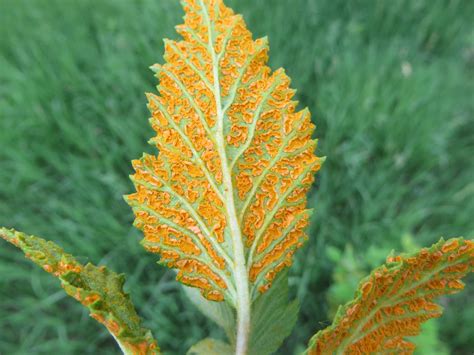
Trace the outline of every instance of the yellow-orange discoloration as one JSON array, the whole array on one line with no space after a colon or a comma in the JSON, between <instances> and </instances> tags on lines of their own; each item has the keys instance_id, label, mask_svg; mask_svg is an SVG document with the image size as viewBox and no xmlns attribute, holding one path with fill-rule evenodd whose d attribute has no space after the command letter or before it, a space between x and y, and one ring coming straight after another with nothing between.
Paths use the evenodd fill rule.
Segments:
<instances>
[{"instance_id":1,"label":"yellow-orange discoloration","mask_svg":"<svg viewBox=\"0 0 474 355\"><path fill-rule=\"evenodd\" d=\"M465 285L459 280L474 269L474 242L458 238L446 242L442 240L430 249L423 248L415 255L407 256L403 255L387 257L387 264L379 268L361 283L355 300L346 305L337 315L333 325L325 330L318 333L310 342L309 354L321 354L343 353L347 354L378 353L389 350L404 354L411 354L415 346L403 337L417 335L420 331L420 324L442 314L442 308L434 302L436 297L459 292Z\"/></svg>"},{"instance_id":2,"label":"yellow-orange discoloration","mask_svg":"<svg viewBox=\"0 0 474 355\"><path fill-rule=\"evenodd\" d=\"M320 167L321 161L314 154L315 142L310 139L314 129L308 109L296 113L295 90L290 88L290 79L281 68L273 72L267 65L269 50L266 37L254 40L242 17L225 6L221 0L186 0L184 23L176 28L184 39L180 41L165 40L165 64L152 66L159 80L159 95L147 94L149 109L152 115L150 122L157 135L152 140L160 152L158 156L146 156L133 162L135 173L132 178L137 192L127 197L136 214L135 226L143 230L145 237L144 245L147 250L161 254L163 263L180 271L182 281L200 288L208 298L218 299L231 288L223 274L233 275L232 259L233 253L225 195L232 192L245 248L253 249L248 260L251 279L256 282L253 288L268 289L277 272L290 264L293 253L305 240L304 231L309 215L306 211L306 195L313 181L313 175ZM212 269L200 267L189 274L189 259L212 264ZM233 191L224 186L223 177L225 164L229 167ZM217 142L218 126L222 129L225 158ZM301 216L299 223L289 227L295 216Z\"/></svg>"},{"instance_id":3,"label":"yellow-orange discoloration","mask_svg":"<svg viewBox=\"0 0 474 355\"><path fill-rule=\"evenodd\" d=\"M75 299L90 310L90 316L106 326L113 335L119 340L122 347L133 350L133 354L151 355L160 353L156 342L149 331L141 327L139 319L128 296L123 290L124 277L109 270L104 266L95 266L91 264L82 265L72 255L65 253L63 249L54 243L40 238L4 228L0 228L0 238L5 239L22 250L28 258L41 267L61 280L61 285L67 294Z\"/></svg>"}]
</instances>

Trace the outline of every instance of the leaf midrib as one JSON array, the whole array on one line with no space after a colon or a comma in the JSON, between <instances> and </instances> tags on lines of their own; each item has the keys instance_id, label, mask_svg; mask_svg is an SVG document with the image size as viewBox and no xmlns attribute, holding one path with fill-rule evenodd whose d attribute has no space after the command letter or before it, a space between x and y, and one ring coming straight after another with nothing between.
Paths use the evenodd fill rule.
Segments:
<instances>
[{"instance_id":1,"label":"leaf midrib","mask_svg":"<svg viewBox=\"0 0 474 355\"><path fill-rule=\"evenodd\" d=\"M233 270L235 283L237 292L237 302L236 306L237 314L237 327L236 354L246 354L249 340L250 320L250 305L249 284L245 261L244 245L240 227L237 216L233 188L231 172L229 168L225 148L226 146L224 138L224 113L221 101L221 95L219 75L219 61L216 53L214 49L213 28L207 9L202 0L199 0L208 29L208 49L213 61L212 65L214 85L213 93L215 101L217 117L216 121L217 131L217 146L222 168L225 200L224 202L233 246L234 261Z\"/></svg>"}]
</instances>

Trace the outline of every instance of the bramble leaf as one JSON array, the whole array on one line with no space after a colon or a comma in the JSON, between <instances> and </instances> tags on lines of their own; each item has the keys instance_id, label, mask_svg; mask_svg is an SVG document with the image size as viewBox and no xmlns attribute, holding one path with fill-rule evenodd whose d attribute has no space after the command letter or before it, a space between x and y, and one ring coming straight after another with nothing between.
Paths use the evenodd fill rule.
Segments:
<instances>
[{"instance_id":1,"label":"bramble leaf","mask_svg":"<svg viewBox=\"0 0 474 355\"><path fill-rule=\"evenodd\" d=\"M287 272L283 271L277 278L269 291L259 296L252 306L252 333L250 337L248 352L249 355L264 355L274 353L281 345L284 340L291 332L297 320L299 309L299 303L295 300L288 302L288 281ZM231 307L224 302L213 302L204 298L197 289L185 286L182 287L188 297L197 307L200 311L224 329L231 346L235 346L235 320Z\"/></svg>"},{"instance_id":2,"label":"bramble leaf","mask_svg":"<svg viewBox=\"0 0 474 355\"><path fill-rule=\"evenodd\" d=\"M196 344L191 347L187 353L187 355L233 355L234 352L231 346L219 340L214 339L210 338L207 338L200 341Z\"/></svg>"},{"instance_id":3,"label":"bramble leaf","mask_svg":"<svg viewBox=\"0 0 474 355\"><path fill-rule=\"evenodd\" d=\"M288 293L289 292L287 271L283 271L277 278L269 291L259 296L253 305L252 314L252 332L248 351L249 355L267 355L276 352L283 342L290 334L296 323L299 311L299 302L295 300L288 302Z\"/></svg>"},{"instance_id":4,"label":"bramble leaf","mask_svg":"<svg viewBox=\"0 0 474 355\"><path fill-rule=\"evenodd\" d=\"M213 321L223 329L231 344L235 344L235 318L234 311L230 305L224 302L214 302L204 298L197 288L190 287L183 285L183 289L188 298L199 310L203 314Z\"/></svg>"},{"instance_id":5,"label":"bramble leaf","mask_svg":"<svg viewBox=\"0 0 474 355\"><path fill-rule=\"evenodd\" d=\"M441 240L430 248L424 248L414 254L405 254L388 257L386 264L376 269L367 277L360 282L354 300L339 308L332 325L316 334L310 341L307 354L315 354L412 353L415 345L404 337L419 335L421 323L433 318L442 316L442 308L434 302L436 297L456 293L463 289L465 285L459 280L474 270L474 241L461 238L454 238L447 241Z\"/></svg>"},{"instance_id":6,"label":"bramble leaf","mask_svg":"<svg viewBox=\"0 0 474 355\"><path fill-rule=\"evenodd\" d=\"M62 286L68 295L74 298L90 310L90 316L104 325L113 336L125 354L144 355L159 354L160 350L150 331L141 327L141 322L135 310L128 294L123 291L124 275L115 273L102 266L98 267L89 263L85 265L80 264L74 257L66 253L58 246L52 242L40 238L4 228L0 228L0 237L4 239L22 250L28 258L48 272L59 278Z\"/></svg>"},{"instance_id":7,"label":"bramble leaf","mask_svg":"<svg viewBox=\"0 0 474 355\"><path fill-rule=\"evenodd\" d=\"M206 298L216 301L227 300L232 304L248 304L269 288L278 273L290 264L295 251L306 239L304 232L310 213L306 208L306 194L322 161L313 154L317 143L310 138L314 128L307 109L295 113L297 102L292 100L295 90L290 88L290 79L281 68L273 72L266 66L268 47L266 38L253 40L241 16L235 14L219 0L186 0L184 23L176 28L184 39L180 41L165 40L165 64L152 66L160 82L158 88L160 95L148 94L149 108L152 114L151 125L157 134L151 141L159 150L159 156L147 155L133 162L135 173L132 178L137 191L126 198L136 214L135 225L144 232L144 248L161 255L161 263L178 270L177 279L187 285L199 288Z\"/></svg>"}]
</instances>

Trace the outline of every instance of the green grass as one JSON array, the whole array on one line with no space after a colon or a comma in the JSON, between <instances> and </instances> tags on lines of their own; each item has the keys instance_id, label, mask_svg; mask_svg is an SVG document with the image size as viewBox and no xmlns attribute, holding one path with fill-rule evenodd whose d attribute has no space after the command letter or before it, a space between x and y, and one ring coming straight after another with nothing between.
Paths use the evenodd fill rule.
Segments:
<instances>
[{"instance_id":1,"label":"green grass","mask_svg":"<svg viewBox=\"0 0 474 355\"><path fill-rule=\"evenodd\" d=\"M329 156L309 200L316 209L307 246L299 252L290 279L293 294L303 302L298 326L281 351L282 355L301 348L315 331L328 324L326 295L334 265L325 253L327 245L342 249L349 243L362 252L369 245L399 249L402 234L412 234L419 245L431 244L441 236L474 235L474 30L470 21L474 16L474 1L402 0L391 1L357 0L227 0L227 4L243 14L255 36L269 35L271 67L285 66L297 89L300 102L312 110L320 143L319 154ZM121 197L132 191L130 160L153 148L145 143L153 135L147 121L144 92L153 90L156 83L148 66L162 60L162 37L177 38L173 26L181 22L182 12L176 0L0 0L0 224L52 239L83 261L102 263L128 275L127 287L148 327L154 331L162 348L181 355L197 340L217 331L186 301L171 272L156 265L157 256L146 253L139 245L140 233L131 226L132 213ZM26 261L13 247L0 243L0 354L118 354L118 349L105 331L80 306L63 294L56 280ZM454 353L465 354L474 349L471 327L474 322L474 283L471 277L470 290L442 302L447 306L445 318L440 324L440 337Z\"/></svg>"}]
</instances>

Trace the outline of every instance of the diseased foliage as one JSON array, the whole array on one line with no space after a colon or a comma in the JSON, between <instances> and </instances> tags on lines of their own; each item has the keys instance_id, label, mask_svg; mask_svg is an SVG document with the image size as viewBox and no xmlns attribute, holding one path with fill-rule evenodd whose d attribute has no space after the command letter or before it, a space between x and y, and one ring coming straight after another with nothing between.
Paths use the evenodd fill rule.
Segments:
<instances>
[{"instance_id":1,"label":"diseased foliage","mask_svg":"<svg viewBox=\"0 0 474 355\"><path fill-rule=\"evenodd\" d=\"M162 264L179 269L178 279L187 285L199 287L207 299L220 301L226 298L234 303L236 295L233 269L238 257L239 249L243 249L253 297L267 290L279 271L290 264L293 253L306 239L304 231L310 213L306 208L306 194L321 163L313 152L317 142L310 139L313 130L308 109L295 113L296 102L291 100L295 91L289 88L290 80L281 68L273 73L266 64L268 48L267 38L253 40L241 16L235 14L220 1L193 1L184 1L186 16L177 30L183 37L182 41L165 40L165 64L152 66L160 81L158 88L160 95L148 94L151 124L157 134L151 141L159 150L159 156L146 155L133 163L136 172L132 179L138 191L126 198L136 213L135 225L145 232L144 246L148 251L160 253Z\"/></svg>"},{"instance_id":2,"label":"diseased foliage","mask_svg":"<svg viewBox=\"0 0 474 355\"><path fill-rule=\"evenodd\" d=\"M89 263L85 265L80 264L74 257L66 253L58 246L52 242L40 238L4 228L0 228L0 237L14 245L23 251L26 257L61 280L61 285L67 294L89 309L91 317L103 324L114 337L126 353L142 355L160 354L159 348L150 331L141 327L141 322L128 295L123 290L125 277L109 270L104 266L98 267Z\"/></svg>"},{"instance_id":3,"label":"diseased foliage","mask_svg":"<svg viewBox=\"0 0 474 355\"><path fill-rule=\"evenodd\" d=\"M241 16L237 15L220 0L184 0L184 24L176 27L183 41L165 40L165 64L152 66L159 80L158 94L147 94L151 125L157 134L150 142L160 151L158 155L146 155L133 162L135 192L125 197L135 213L135 225L144 232L143 246L149 251L161 255L160 263L177 270L177 279L194 289L185 287L186 294L203 313L224 329L228 342L207 338L192 346L188 354L269 354L275 352L296 323L299 306L297 300L288 301L288 276L282 270L291 265L293 255L306 239L305 231L310 213L306 206L306 195L323 160L315 155L316 141L311 138L314 129L308 109L297 111L289 79L281 68L273 72L268 66L268 46L266 37L254 41ZM339 308L333 324L313 337L306 352L312 354L412 353L415 347L406 337L419 334L421 323L441 315L442 308L434 302L436 297L458 292L465 286L460 280L474 269L474 241L458 238L440 242L415 254L388 257L386 264L376 269L361 282L354 300ZM83 265L52 242L0 227L0 236L24 251L27 257L60 280L65 291L89 309L92 316L106 327L126 354L156 354L160 351L149 330L143 328L129 297L123 290L124 277L101 266Z\"/></svg>"},{"instance_id":4,"label":"diseased foliage","mask_svg":"<svg viewBox=\"0 0 474 355\"><path fill-rule=\"evenodd\" d=\"M366 278L362 280L354 300L338 310L333 325L318 333L311 339L308 354L352 354L389 352L402 353L412 353L415 346L404 337L419 335L421 323L433 318L442 316L442 308L434 302L436 297L456 293L463 289L465 285L459 280L474 270L474 241L455 238L447 241L441 240L430 248L423 248L418 253L410 255L388 256L386 264L376 269Z\"/></svg>"}]
</instances>

